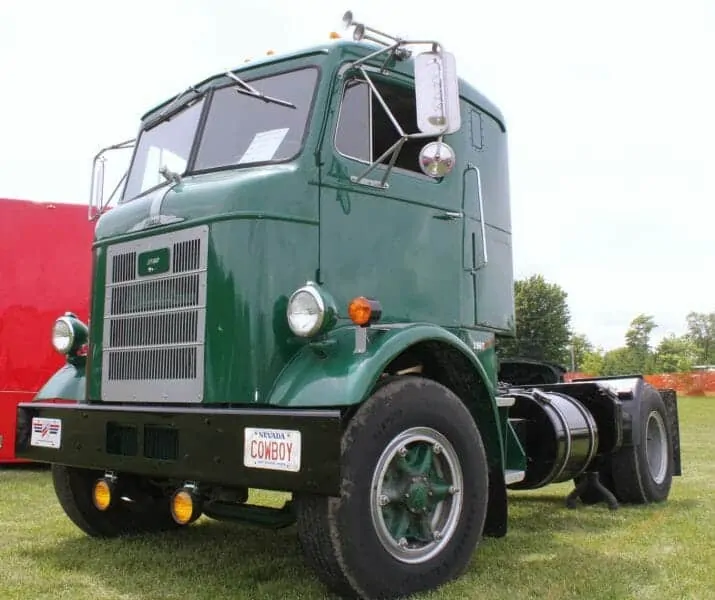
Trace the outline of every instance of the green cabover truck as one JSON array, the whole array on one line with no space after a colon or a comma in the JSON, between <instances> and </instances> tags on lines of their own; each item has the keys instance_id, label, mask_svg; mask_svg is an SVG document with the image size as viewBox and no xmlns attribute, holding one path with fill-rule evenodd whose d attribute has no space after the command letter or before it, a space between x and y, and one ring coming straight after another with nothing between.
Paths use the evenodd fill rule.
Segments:
<instances>
[{"instance_id":1,"label":"green cabover truck","mask_svg":"<svg viewBox=\"0 0 715 600\"><path fill-rule=\"evenodd\" d=\"M526 361L502 382L494 344L495 334L510 334L514 320L512 251L505 119L495 105L457 76L454 57L435 40L398 40L354 21L349 11L344 18L354 37L286 55L272 55L202 81L144 115L137 139L107 148L95 157L90 212L95 221L90 328L68 312L55 322L51 342L68 360L31 402L20 405L16 451L20 457L51 464L56 495L69 518L90 536L107 537L184 527L203 515L280 527L295 525L305 557L327 587L346 597L393 598L436 587L462 574L481 538L507 533L507 489L532 489L573 479L575 487L565 503L656 503L667 499L673 476L681 474L676 394L652 388L639 377L564 382L539 375L539 366ZM106 150L133 146L133 157L114 208L105 211L103 167ZM249 488L291 493L282 509L248 504Z\"/></svg>"}]
</instances>

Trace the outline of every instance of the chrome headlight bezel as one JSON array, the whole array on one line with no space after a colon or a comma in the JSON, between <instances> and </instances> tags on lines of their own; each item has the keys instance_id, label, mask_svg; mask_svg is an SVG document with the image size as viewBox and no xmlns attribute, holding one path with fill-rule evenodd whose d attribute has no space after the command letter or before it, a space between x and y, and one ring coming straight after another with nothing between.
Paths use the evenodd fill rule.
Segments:
<instances>
[{"instance_id":1,"label":"chrome headlight bezel","mask_svg":"<svg viewBox=\"0 0 715 600\"><path fill-rule=\"evenodd\" d=\"M291 293L286 309L286 316L291 332L298 337L307 338L313 337L327 330L334 321L337 312L332 299L318 284L310 281ZM298 302L305 302L306 300L313 303L314 314L309 324L302 327L295 321L300 315L296 312ZM305 312L302 317L305 318Z\"/></svg>"},{"instance_id":2,"label":"chrome headlight bezel","mask_svg":"<svg viewBox=\"0 0 715 600\"><path fill-rule=\"evenodd\" d=\"M71 350L75 341L75 331L69 318L63 316L58 318L53 324L51 336L52 345L57 352L61 354L68 354ZM65 344L58 343L58 339L66 339ZM65 328L64 332L58 334L58 328Z\"/></svg>"},{"instance_id":3,"label":"chrome headlight bezel","mask_svg":"<svg viewBox=\"0 0 715 600\"><path fill-rule=\"evenodd\" d=\"M81 346L87 342L88 336L88 327L83 323L72 313L67 313L55 320L52 327L51 336L51 342L53 347L58 353L69 356L76 352ZM61 333L57 333L57 329L65 329ZM58 342L59 339L64 339L64 343Z\"/></svg>"}]
</instances>

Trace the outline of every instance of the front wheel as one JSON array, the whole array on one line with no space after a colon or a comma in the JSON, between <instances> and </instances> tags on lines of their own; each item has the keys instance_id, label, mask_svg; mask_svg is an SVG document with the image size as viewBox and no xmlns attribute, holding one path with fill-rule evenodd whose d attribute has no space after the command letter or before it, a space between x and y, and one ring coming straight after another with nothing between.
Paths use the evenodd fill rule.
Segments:
<instances>
[{"instance_id":1,"label":"front wheel","mask_svg":"<svg viewBox=\"0 0 715 600\"><path fill-rule=\"evenodd\" d=\"M394 598L437 587L461 574L466 567L482 533L486 514L488 491L488 471L486 455L479 432L469 412L457 396L440 384L423 378L410 376L396 378L382 386L359 408L342 436L342 483L340 496L335 498L296 495L299 537L307 559L327 586L345 597Z\"/></svg>"}]
</instances>

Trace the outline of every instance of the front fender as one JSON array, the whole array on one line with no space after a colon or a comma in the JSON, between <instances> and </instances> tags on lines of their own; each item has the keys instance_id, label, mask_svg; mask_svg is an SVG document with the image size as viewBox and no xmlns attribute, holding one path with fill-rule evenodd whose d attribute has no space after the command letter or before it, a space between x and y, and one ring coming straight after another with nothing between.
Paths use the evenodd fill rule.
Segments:
<instances>
[{"instance_id":1,"label":"front fender","mask_svg":"<svg viewBox=\"0 0 715 600\"><path fill-rule=\"evenodd\" d=\"M54 374L45 384L33 398L33 402L53 400L63 400L81 402L85 402L86 388L85 386L86 378L84 365L75 365L68 362Z\"/></svg>"},{"instance_id":2,"label":"front fender","mask_svg":"<svg viewBox=\"0 0 715 600\"><path fill-rule=\"evenodd\" d=\"M277 406L304 407L329 407L354 405L363 401L375 384L387 365L407 348L423 341L442 341L461 351L470 361L493 397L494 391L483 366L474 353L462 340L442 327L429 324L413 324L405 326L397 326L383 329L373 328L369 330L369 339L366 352L358 354L354 353L355 343L355 327L342 327L331 332L325 341L306 344L294 357L281 373L268 398L268 403Z\"/></svg>"}]
</instances>

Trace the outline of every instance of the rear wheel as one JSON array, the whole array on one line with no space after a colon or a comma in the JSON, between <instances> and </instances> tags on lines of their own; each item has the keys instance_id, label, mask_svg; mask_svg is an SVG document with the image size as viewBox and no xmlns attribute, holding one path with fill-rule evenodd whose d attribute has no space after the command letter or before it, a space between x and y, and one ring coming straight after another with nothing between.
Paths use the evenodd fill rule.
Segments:
<instances>
[{"instance_id":1,"label":"rear wheel","mask_svg":"<svg viewBox=\"0 0 715 600\"><path fill-rule=\"evenodd\" d=\"M92 491L95 481L104 474L98 471L52 464L52 476L55 491L60 504L70 520L88 535L95 537L110 537L162 531L179 527L171 517L168 500L164 497L139 496L135 499L117 499L104 511L97 509L92 500Z\"/></svg>"},{"instance_id":2,"label":"rear wheel","mask_svg":"<svg viewBox=\"0 0 715 600\"><path fill-rule=\"evenodd\" d=\"M342 450L343 477L340 498L297 495L299 537L307 559L323 581L334 591L350 597L395 598L434 588L461 574L466 567L482 533L487 509L488 476L487 460L479 432L468 410L450 390L430 380L411 376L396 378L383 385L357 411L343 435Z\"/></svg>"},{"instance_id":3,"label":"rear wheel","mask_svg":"<svg viewBox=\"0 0 715 600\"><path fill-rule=\"evenodd\" d=\"M672 436L665 406L659 392L649 384L644 384L639 413L633 417L638 421L632 425L638 433L632 445L622 448L612 456L601 473L601 480L621 503L644 504L654 502L661 502L667 499L672 483L674 464L672 445Z\"/></svg>"}]
</instances>

